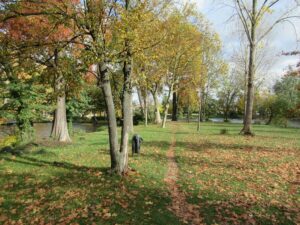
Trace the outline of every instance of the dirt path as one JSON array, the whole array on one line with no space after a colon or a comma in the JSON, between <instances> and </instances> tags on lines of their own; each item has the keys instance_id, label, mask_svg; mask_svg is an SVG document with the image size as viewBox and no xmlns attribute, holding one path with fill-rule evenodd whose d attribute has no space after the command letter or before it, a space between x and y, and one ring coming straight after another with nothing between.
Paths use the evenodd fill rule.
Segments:
<instances>
[{"instance_id":1,"label":"dirt path","mask_svg":"<svg viewBox=\"0 0 300 225\"><path fill-rule=\"evenodd\" d=\"M175 153L174 148L175 150L176 142L175 137L173 137L171 145L166 155L167 156L169 161L168 164L168 171L165 178L165 182L167 183L172 199L172 204L169 208L169 210L173 212L182 222L186 224L199 225L204 224L202 219L199 213L199 206L190 204L186 201L186 197L185 195L180 189L177 183L178 178L179 174L179 169L175 159Z\"/></svg>"}]
</instances>

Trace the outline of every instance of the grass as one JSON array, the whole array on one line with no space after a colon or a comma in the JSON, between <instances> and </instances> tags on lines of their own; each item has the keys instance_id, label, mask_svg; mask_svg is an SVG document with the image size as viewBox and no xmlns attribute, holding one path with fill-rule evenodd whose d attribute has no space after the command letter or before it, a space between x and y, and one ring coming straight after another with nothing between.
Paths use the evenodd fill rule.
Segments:
<instances>
[{"instance_id":1,"label":"grass","mask_svg":"<svg viewBox=\"0 0 300 225\"><path fill-rule=\"evenodd\" d=\"M188 200L192 203L201 205L200 213L204 216L206 224L296 224L299 215L300 197L299 186L300 160L300 147L299 130L293 129L284 129L267 126L255 126L256 137L245 137L236 135L240 129L239 125L215 124L204 124L200 134L194 133L194 125L187 125L181 126L181 133L176 133L177 145L177 160L180 167L180 184L189 197ZM225 128L229 131L227 135L221 135L217 132Z\"/></svg>"},{"instance_id":2,"label":"grass","mask_svg":"<svg viewBox=\"0 0 300 225\"><path fill-rule=\"evenodd\" d=\"M297 177L299 173L300 149L299 129L285 129L267 126L255 126L256 137L239 136L240 125L204 123L200 134L195 132L196 124L174 123L164 130L156 126L140 127L135 128L135 132L141 134L144 141L141 156L130 157L130 167L137 171L124 178L111 176L107 171L109 164L108 143L106 130L96 133L76 135L73 144L56 146L51 143L40 143L15 150L14 154L8 153L0 153L0 224L111 224L183 224L167 209L171 201L164 179L167 169L166 153L171 143L172 135L176 136L176 159L180 168L180 176L178 182L191 203L200 205L200 212L207 224L296 224L299 213L299 199L300 195ZM221 129L227 129L227 134L220 134Z\"/></svg>"}]
</instances>

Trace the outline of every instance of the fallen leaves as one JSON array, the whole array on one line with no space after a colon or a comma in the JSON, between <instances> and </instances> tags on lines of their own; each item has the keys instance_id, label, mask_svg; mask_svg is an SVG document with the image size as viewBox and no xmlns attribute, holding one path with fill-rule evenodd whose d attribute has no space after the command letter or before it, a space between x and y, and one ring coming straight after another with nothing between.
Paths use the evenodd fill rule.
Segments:
<instances>
[{"instance_id":1,"label":"fallen leaves","mask_svg":"<svg viewBox=\"0 0 300 225\"><path fill-rule=\"evenodd\" d=\"M0 222L5 222L8 218L8 217L2 214L0 214Z\"/></svg>"},{"instance_id":2,"label":"fallen leaves","mask_svg":"<svg viewBox=\"0 0 300 225\"><path fill-rule=\"evenodd\" d=\"M9 162L0 160L3 169L1 174L2 186L0 193L0 224L10 225L17 224L74 224L158 224L161 217L174 219L173 212L182 213L183 223L198 224L206 222L210 224L256 224L264 222L271 224L287 224L297 221L295 215L300 215L299 208L299 147L288 147L289 143L269 138L262 141L258 135L248 140L240 136L200 135L187 130L185 134L176 135L178 145L174 149L179 172L164 180L164 176L167 172L167 159L165 154L168 146L170 136L168 129L165 134L159 133L149 137L149 143L144 144L146 149L141 157L130 158L131 165L137 171L131 171L127 177L123 179L113 177L97 167L109 167L109 155L99 151L99 146L89 146L81 151L75 146L71 148L67 147L62 151L55 149L55 153L49 161L64 161L74 165L74 169L58 168L50 166L38 167L31 164L17 165L18 157ZM170 202L170 193L175 191L177 195L171 205L167 206ZM178 185L166 188L169 182ZM98 144L99 138L98 133L94 138ZM151 138L157 138L156 142L150 143ZM190 129L183 126L180 130ZM300 143L295 141L294 146ZM203 216L198 218L197 213Z\"/></svg>"},{"instance_id":3,"label":"fallen leaves","mask_svg":"<svg viewBox=\"0 0 300 225\"><path fill-rule=\"evenodd\" d=\"M260 137L256 135L255 140L234 136L221 137L217 136L182 135L178 141L185 144L189 147L179 147L176 152L180 168L179 182L191 201L195 202L195 197L199 198L199 203L204 211L211 215L208 218L214 217L216 223L235 224L256 224L260 221L270 221L276 224L294 221L297 213L295 210L300 208L299 201L299 188L296 187L297 181L297 171L299 167L299 149L295 148L283 148L283 145L263 142L263 146L259 146Z\"/></svg>"}]
</instances>

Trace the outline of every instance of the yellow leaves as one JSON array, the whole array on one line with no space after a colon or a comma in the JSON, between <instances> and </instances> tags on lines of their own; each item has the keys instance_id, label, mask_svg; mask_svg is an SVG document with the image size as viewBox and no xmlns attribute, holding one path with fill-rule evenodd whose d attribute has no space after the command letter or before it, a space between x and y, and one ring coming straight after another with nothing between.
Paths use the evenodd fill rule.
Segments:
<instances>
[{"instance_id":1,"label":"yellow leaves","mask_svg":"<svg viewBox=\"0 0 300 225\"><path fill-rule=\"evenodd\" d=\"M6 172L6 174L10 175L11 174L14 172L10 169L7 169Z\"/></svg>"},{"instance_id":2,"label":"yellow leaves","mask_svg":"<svg viewBox=\"0 0 300 225\"><path fill-rule=\"evenodd\" d=\"M50 87L49 87L45 89L46 94L49 94L54 92L54 89Z\"/></svg>"},{"instance_id":3,"label":"yellow leaves","mask_svg":"<svg viewBox=\"0 0 300 225\"><path fill-rule=\"evenodd\" d=\"M29 74L24 72L20 72L18 75L18 79L23 80L28 80L32 78L33 77Z\"/></svg>"},{"instance_id":4,"label":"yellow leaves","mask_svg":"<svg viewBox=\"0 0 300 225\"><path fill-rule=\"evenodd\" d=\"M104 209L103 210L103 217L106 221L107 220L111 218L111 213L110 213L108 208Z\"/></svg>"},{"instance_id":5,"label":"yellow leaves","mask_svg":"<svg viewBox=\"0 0 300 225\"><path fill-rule=\"evenodd\" d=\"M101 216L104 220L108 220L112 218L113 217L117 217L118 216L117 213L112 213L110 212L110 208L104 208L102 211L102 216Z\"/></svg>"},{"instance_id":6,"label":"yellow leaves","mask_svg":"<svg viewBox=\"0 0 300 225\"><path fill-rule=\"evenodd\" d=\"M152 201L148 201L144 203L147 205L153 205L153 202Z\"/></svg>"},{"instance_id":7,"label":"yellow leaves","mask_svg":"<svg viewBox=\"0 0 300 225\"><path fill-rule=\"evenodd\" d=\"M261 10L263 14L266 13L270 14L274 13L275 10L274 10L269 7L263 7Z\"/></svg>"},{"instance_id":8,"label":"yellow leaves","mask_svg":"<svg viewBox=\"0 0 300 225\"><path fill-rule=\"evenodd\" d=\"M280 204L280 202L274 199L273 198L270 202L271 205L276 205Z\"/></svg>"},{"instance_id":9,"label":"yellow leaves","mask_svg":"<svg viewBox=\"0 0 300 225\"><path fill-rule=\"evenodd\" d=\"M8 136L4 138L0 141L0 147L12 146L13 145L17 142L17 137L13 135L12 136Z\"/></svg>"}]
</instances>

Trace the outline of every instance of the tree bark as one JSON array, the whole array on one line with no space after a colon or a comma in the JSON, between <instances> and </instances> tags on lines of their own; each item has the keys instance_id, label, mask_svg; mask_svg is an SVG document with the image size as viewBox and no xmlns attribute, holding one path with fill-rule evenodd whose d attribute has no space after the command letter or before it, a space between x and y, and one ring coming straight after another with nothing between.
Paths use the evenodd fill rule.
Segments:
<instances>
[{"instance_id":1,"label":"tree bark","mask_svg":"<svg viewBox=\"0 0 300 225\"><path fill-rule=\"evenodd\" d=\"M153 96L154 103L155 109L155 119L154 123L157 124L161 124L162 122L160 111L159 106L159 102L157 94L157 90L156 90L152 92L151 92Z\"/></svg>"},{"instance_id":2,"label":"tree bark","mask_svg":"<svg viewBox=\"0 0 300 225\"><path fill-rule=\"evenodd\" d=\"M144 107L145 109L144 105L144 102L142 98L142 96L141 89L138 87L136 87L138 96L139 104L140 102L140 107L142 115L144 115L144 110L145 112Z\"/></svg>"},{"instance_id":3,"label":"tree bark","mask_svg":"<svg viewBox=\"0 0 300 225\"><path fill-rule=\"evenodd\" d=\"M173 91L173 99L172 103L173 102L172 117L172 121L178 121L178 116L177 118L178 110L178 98L176 90L174 93Z\"/></svg>"},{"instance_id":4,"label":"tree bark","mask_svg":"<svg viewBox=\"0 0 300 225\"><path fill-rule=\"evenodd\" d=\"M245 127L246 117L247 101L247 81L248 73L248 69L245 69L245 81L244 86L245 84L244 88L245 92L244 90L244 111L243 124Z\"/></svg>"},{"instance_id":5,"label":"tree bark","mask_svg":"<svg viewBox=\"0 0 300 225\"><path fill-rule=\"evenodd\" d=\"M270 125L272 123L273 117L273 111L271 110L269 118L266 124L266 125Z\"/></svg>"},{"instance_id":6,"label":"tree bark","mask_svg":"<svg viewBox=\"0 0 300 225\"><path fill-rule=\"evenodd\" d=\"M130 119L131 117L129 126L129 130L132 134L134 131L134 123L133 125L134 114L132 104L132 99L133 97L131 93L130 98ZM131 90L132 92L132 89Z\"/></svg>"},{"instance_id":7,"label":"tree bark","mask_svg":"<svg viewBox=\"0 0 300 225\"><path fill-rule=\"evenodd\" d=\"M198 116L197 127L197 131L200 132L201 125L201 121L202 107L202 92L200 88L199 93L199 107Z\"/></svg>"},{"instance_id":8,"label":"tree bark","mask_svg":"<svg viewBox=\"0 0 300 225\"><path fill-rule=\"evenodd\" d=\"M111 169L114 172L118 171L118 164L119 166L118 159L118 140L117 125L115 109L112 92L107 64L104 62L98 64L98 70L100 74L100 79L101 87L104 97L106 105L106 112L108 124L109 142L110 147Z\"/></svg>"},{"instance_id":9,"label":"tree bark","mask_svg":"<svg viewBox=\"0 0 300 225\"><path fill-rule=\"evenodd\" d=\"M230 110L226 107L224 111L224 122L229 122L228 115L229 111Z\"/></svg>"},{"instance_id":10,"label":"tree bark","mask_svg":"<svg viewBox=\"0 0 300 225\"><path fill-rule=\"evenodd\" d=\"M148 96L147 89L145 89L144 102L144 116L145 122L144 120L145 124L146 128L148 125Z\"/></svg>"},{"instance_id":11,"label":"tree bark","mask_svg":"<svg viewBox=\"0 0 300 225\"><path fill-rule=\"evenodd\" d=\"M162 128L166 128L166 124L168 112L170 104L168 103L166 103L164 111L164 115L162 124Z\"/></svg>"},{"instance_id":12,"label":"tree bark","mask_svg":"<svg viewBox=\"0 0 300 225\"><path fill-rule=\"evenodd\" d=\"M127 60L125 60L123 69L124 79L123 90L122 109L123 121L121 137L120 155L119 159L120 159L118 174L126 174L128 171L128 153L129 151L128 144L130 132L130 125L132 118L132 112L131 114L132 108L131 100L132 98L132 92L131 71L131 60L132 60L130 51L128 49L127 54Z\"/></svg>"},{"instance_id":13,"label":"tree bark","mask_svg":"<svg viewBox=\"0 0 300 225\"><path fill-rule=\"evenodd\" d=\"M187 117L186 118L188 123L190 123L190 99L188 96L188 100L187 113Z\"/></svg>"},{"instance_id":14,"label":"tree bark","mask_svg":"<svg viewBox=\"0 0 300 225\"><path fill-rule=\"evenodd\" d=\"M170 85L168 94L166 103L164 107L164 115L162 124L162 128L166 128L166 124L168 112L170 105L170 99L173 92L173 85L174 84Z\"/></svg>"},{"instance_id":15,"label":"tree bark","mask_svg":"<svg viewBox=\"0 0 300 225\"><path fill-rule=\"evenodd\" d=\"M252 131L251 130L252 124L254 95L254 87L255 67L255 62L256 42L256 16L257 0L253 0L252 6L252 10L251 31L250 49L249 60L249 69L248 74L247 95L247 100L245 117L244 126L242 130L242 132L246 135L253 135Z\"/></svg>"},{"instance_id":16,"label":"tree bark","mask_svg":"<svg viewBox=\"0 0 300 225\"><path fill-rule=\"evenodd\" d=\"M206 107L208 92L208 87L206 91L206 92L203 93L201 98L201 103L202 105L201 108L202 106L201 111L201 122L205 122L206 120Z\"/></svg>"},{"instance_id":17,"label":"tree bark","mask_svg":"<svg viewBox=\"0 0 300 225\"><path fill-rule=\"evenodd\" d=\"M51 135L52 138L60 142L71 142L71 139L69 135L67 122L66 109L66 104L65 85L65 81L63 77L64 76L60 76L56 79L55 84L55 90L58 95L56 100L57 102L56 110L55 110L53 123Z\"/></svg>"}]
</instances>

